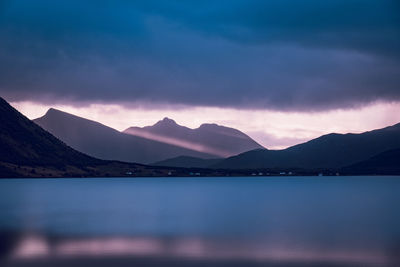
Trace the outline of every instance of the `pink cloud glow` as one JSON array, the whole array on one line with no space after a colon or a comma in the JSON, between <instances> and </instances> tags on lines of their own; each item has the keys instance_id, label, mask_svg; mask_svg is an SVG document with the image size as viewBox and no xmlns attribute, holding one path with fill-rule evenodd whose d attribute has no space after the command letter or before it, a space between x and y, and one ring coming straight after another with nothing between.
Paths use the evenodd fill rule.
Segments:
<instances>
[{"instance_id":1,"label":"pink cloud glow","mask_svg":"<svg viewBox=\"0 0 400 267\"><path fill-rule=\"evenodd\" d=\"M226 126L236 128L244 132L269 149L276 149L283 148L315 138L321 135L333 132L340 133L358 133L395 124L400 122L400 103L377 103L355 109L341 109L325 112L282 112L267 110L239 110L227 108L203 107L181 107L177 110L172 107L154 108L146 109L141 107L135 108L129 108L113 104L93 104L81 107L77 107L70 105L58 105L52 106L29 102L13 102L13 106L29 118L33 119L42 116L51 107L86 118L97 121L116 129L122 131L131 126L143 126L152 125L162 118L167 117L174 119L178 124L192 128L197 128L203 123L215 123Z\"/></svg>"}]
</instances>

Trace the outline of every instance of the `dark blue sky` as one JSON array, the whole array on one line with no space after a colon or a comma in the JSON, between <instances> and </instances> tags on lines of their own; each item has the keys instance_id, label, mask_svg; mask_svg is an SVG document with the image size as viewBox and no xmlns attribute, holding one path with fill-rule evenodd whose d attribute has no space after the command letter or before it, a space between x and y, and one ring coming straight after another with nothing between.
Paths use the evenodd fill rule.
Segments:
<instances>
[{"instance_id":1,"label":"dark blue sky","mask_svg":"<svg viewBox=\"0 0 400 267\"><path fill-rule=\"evenodd\" d=\"M83 101L113 103L182 104L192 106L208 106L302 111L323 110L364 105L376 101L400 101L400 2L395 0L274 0L166 1L88 0L0 0L0 95L11 101L30 100L40 102L66 102L78 105Z\"/></svg>"}]
</instances>

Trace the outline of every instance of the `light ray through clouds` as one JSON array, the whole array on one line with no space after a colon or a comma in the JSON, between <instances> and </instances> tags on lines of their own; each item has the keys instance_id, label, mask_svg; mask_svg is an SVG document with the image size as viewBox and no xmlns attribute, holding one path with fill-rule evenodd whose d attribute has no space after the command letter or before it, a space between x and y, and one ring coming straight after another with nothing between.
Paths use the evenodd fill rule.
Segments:
<instances>
[{"instance_id":1,"label":"light ray through clouds","mask_svg":"<svg viewBox=\"0 0 400 267\"><path fill-rule=\"evenodd\" d=\"M203 144L192 142L181 140L177 138L174 138L166 136L159 135L152 133L147 132L139 131L135 129L128 129L125 133L136 136L155 141L180 147L185 148L192 150L222 157L227 157L231 155L231 151L226 151L203 145Z\"/></svg>"}]
</instances>

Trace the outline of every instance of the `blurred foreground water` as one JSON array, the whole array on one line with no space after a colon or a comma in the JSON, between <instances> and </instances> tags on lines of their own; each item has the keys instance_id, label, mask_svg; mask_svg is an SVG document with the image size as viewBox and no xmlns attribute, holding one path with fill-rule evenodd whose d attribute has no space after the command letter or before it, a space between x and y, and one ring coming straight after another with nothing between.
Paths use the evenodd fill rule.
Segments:
<instances>
[{"instance_id":1,"label":"blurred foreground water","mask_svg":"<svg viewBox=\"0 0 400 267\"><path fill-rule=\"evenodd\" d=\"M257 178L244 177L240 178L144 178L32 179L0 180L0 266L231 266L400 266L400 177L295 177Z\"/></svg>"}]
</instances>

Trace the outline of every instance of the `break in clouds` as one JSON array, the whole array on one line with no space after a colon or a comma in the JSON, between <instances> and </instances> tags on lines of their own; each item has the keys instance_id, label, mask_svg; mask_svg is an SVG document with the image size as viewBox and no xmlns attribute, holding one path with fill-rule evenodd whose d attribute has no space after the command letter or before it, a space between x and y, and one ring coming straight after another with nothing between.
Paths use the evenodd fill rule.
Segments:
<instances>
[{"instance_id":1,"label":"break in clouds","mask_svg":"<svg viewBox=\"0 0 400 267\"><path fill-rule=\"evenodd\" d=\"M9 101L64 102L78 104L83 101L115 103L151 103L242 108L260 108L301 111L323 110L359 106L376 101L400 101L400 4L395 0L311 0L297 1L281 0L263 1L259 0L205 1L142 1L110 0L96 1L2 0L0 5L0 94Z\"/></svg>"}]
</instances>

